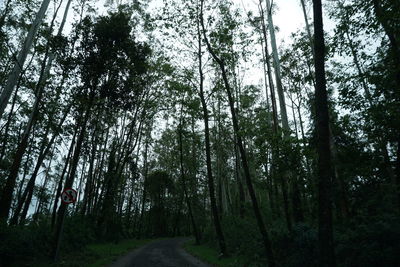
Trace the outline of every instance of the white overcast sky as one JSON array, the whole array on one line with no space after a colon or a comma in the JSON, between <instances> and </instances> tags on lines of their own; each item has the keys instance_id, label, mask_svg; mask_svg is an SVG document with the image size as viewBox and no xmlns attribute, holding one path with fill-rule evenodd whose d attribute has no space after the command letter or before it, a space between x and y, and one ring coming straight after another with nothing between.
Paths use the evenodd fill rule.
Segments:
<instances>
[{"instance_id":1,"label":"white overcast sky","mask_svg":"<svg viewBox=\"0 0 400 267\"><path fill-rule=\"evenodd\" d=\"M274 23L279 30L276 34L278 45L279 47L283 40L288 41L291 33L296 32L299 28L303 28L305 24L300 3L300 0L271 0L277 7L277 8L273 17ZM257 11L258 0L231 0L239 6L243 8L247 11L254 10L252 11ZM325 17L324 23L325 31L330 32L333 28L334 24ZM105 0L101 0L97 2L97 7L99 7L100 12L107 10L103 8ZM310 23L312 22L312 9L310 5L307 9L308 15L309 15ZM4 0L0 0L0 9L3 10L4 6ZM153 2L162 2L162 0L150 0ZM129 0L125 0L127 1L122 2L129 2ZM52 7L51 3L49 9ZM66 0L63 2L67 2Z\"/></svg>"},{"instance_id":2,"label":"white overcast sky","mask_svg":"<svg viewBox=\"0 0 400 267\"><path fill-rule=\"evenodd\" d=\"M300 0L271 0L276 6L273 16L273 21L275 26L279 28L279 31L276 32L276 37L279 47L282 41L288 42L291 33L295 32L299 29L303 29L305 27L305 23ZM233 0L241 6L247 10L251 10L256 11L258 0ZM334 24L325 15L324 20L324 30L328 32L333 31ZM312 6L308 5L306 9L309 19L309 23L312 24Z\"/></svg>"}]
</instances>

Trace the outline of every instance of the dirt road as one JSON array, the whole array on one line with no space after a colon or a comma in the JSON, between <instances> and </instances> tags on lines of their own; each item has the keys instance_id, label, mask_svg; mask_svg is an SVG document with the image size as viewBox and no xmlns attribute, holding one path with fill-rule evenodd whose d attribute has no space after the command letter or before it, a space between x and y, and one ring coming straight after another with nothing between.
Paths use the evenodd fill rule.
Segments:
<instances>
[{"instance_id":1,"label":"dirt road","mask_svg":"<svg viewBox=\"0 0 400 267\"><path fill-rule=\"evenodd\" d=\"M143 247L133 251L127 255L119 259L109 267L181 267L211 267L190 255L181 248L182 244L189 239L185 238L174 238L172 239L162 240L153 242Z\"/></svg>"}]
</instances>

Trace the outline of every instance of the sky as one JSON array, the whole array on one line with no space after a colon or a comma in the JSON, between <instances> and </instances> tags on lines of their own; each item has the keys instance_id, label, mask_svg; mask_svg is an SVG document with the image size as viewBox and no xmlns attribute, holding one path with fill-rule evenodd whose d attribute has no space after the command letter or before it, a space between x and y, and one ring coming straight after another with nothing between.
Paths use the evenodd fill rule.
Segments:
<instances>
[{"instance_id":1,"label":"sky","mask_svg":"<svg viewBox=\"0 0 400 267\"><path fill-rule=\"evenodd\" d=\"M288 38L292 32L296 32L300 28L304 27L305 24L300 3L300 0L271 0L277 7L273 16L273 21L275 25L280 30L276 32L276 36L278 44L278 46L283 42L281 41ZM244 9L249 10L255 10L254 8L257 6L258 0L234 0L240 3Z\"/></svg>"},{"instance_id":2,"label":"sky","mask_svg":"<svg viewBox=\"0 0 400 267\"><path fill-rule=\"evenodd\" d=\"M276 7L273 16L273 21L275 26L279 29L276 33L277 44L279 48L283 41L287 42L291 34L299 29L305 29L305 23L300 0L269 0L274 3ZM246 10L251 10L255 11L259 0L232 0L239 4ZM328 18L324 15L324 30L328 32L332 31L334 27L334 23ZM310 25L312 22L312 7L309 3L306 9Z\"/></svg>"},{"instance_id":3,"label":"sky","mask_svg":"<svg viewBox=\"0 0 400 267\"><path fill-rule=\"evenodd\" d=\"M275 26L279 28L279 31L276 32L276 36L279 47L283 40L288 40L292 32L296 32L299 28L303 28L305 25L301 7L300 0L271 0L277 7L274 14L273 18ZM251 10L256 11L258 0L231 0L238 5L242 7L247 11ZM334 25L329 19L325 17L324 25L326 31L332 30ZM96 5L100 10L104 10L104 0L99 0ZM312 10L310 4L307 9L307 10L311 23L312 19ZM4 6L4 0L0 0L0 9L2 10ZM162 2L162 0L152 0L152 2ZM129 2L128 0L123 2Z\"/></svg>"}]
</instances>

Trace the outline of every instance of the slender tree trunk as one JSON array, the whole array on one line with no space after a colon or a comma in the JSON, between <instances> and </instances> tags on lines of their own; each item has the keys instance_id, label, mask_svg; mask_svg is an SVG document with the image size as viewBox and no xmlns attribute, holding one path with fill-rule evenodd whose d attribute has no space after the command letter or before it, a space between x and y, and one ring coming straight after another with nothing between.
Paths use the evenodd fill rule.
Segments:
<instances>
[{"instance_id":1,"label":"slender tree trunk","mask_svg":"<svg viewBox=\"0 0 400 267\"><path fill-rule=\"evenodd\" d=\"M0 206L0 219L7 219L12 199L13 188L14 188L22 158L27 146L27 142L32 128L35 124L39 113L39 107L41 103L45 85L43 84L47 78L54 56L50 51L50 42L47 42L45 55L42 62L40 76L35 89L36 97L29 120L16 153L11 167L10 174L8 178L0 200L6 205ZM49 0L44 0L40 10L27 38L29 47L24 46L23 50L21 50L22 56L20 53L16 67L10 75L6 85L0 97L0 119L8 102L9 97L14 89L16 81L16 77L18 77L22 69L22 66L28 53L34 37L43 18L49 4ZM50 28L52 28L61 3L60 3L53 17ZM58 34L60 35L66 19L66 14L64 14L64 19ZM15 77L11 77L16 69L17 71ZM48 58L51 53L52 57ZM30 34L33 34L30 38ZM17 65L21 63L21 66ZM9 85L12 86L8 88Z\"/></svg>"},{"instance_id":2,"label":"slender tree trunk","mask_svg":"<svg viewBox=\"0 0 400 267\"><path fill-rule=\"evenodd\" d=\"M84 116L80 120L77 125L80 130L76 143L72 159L71 166L71 171L69 175L66 180L64 188L71 188L73 185L78 164L82 145L83 143L86 131L87 123L89 119L91 112L92 104L94 100L94 93L90 91L89 102L86 108ZM67 204L62 202L58 212L56 224L55 239L53 255L55 260L57 260L60 243L60 241L66 210L67 212Z\"/></svg>"},{"instance_id":3,"label":"slender tree trunk","mask_svg":"<svg viewBox=\"0 0 400 267\"><path fill-rule=\"evenodd\" d=\"M43 195L46 191L47 186L49 179L49 174L51 170L51 164L53 159L55 146L54 146L52 151L50 155L51 155L44 177L44 179L41 189L40 187L40 191L38 199L35 213L34 217L35 217L34 221L38 221L37 220L42 208L44 199L43 200Z\"/></svg>"},{"instance_id":4,"label":"slender tree trunk","mask_svg":"<svg viewBox=\"0 0 400 267\"><path fill-rule=\"evenodd\" d=\"M0 155L0 162L3 161L3 160L6 155L6 149L8 141L9 134L9 130L11 125L12 120L15 106L19 89L20 82L22 77L22 75L20 75L15 92L13 97L11 109L8 115L8 118L6 123L5 126L2 143Z\"/></svg>"},{"instance_id":5,"label":"slender tree trunk","mask_svg":"<svg viewBox=\"0 0 400 267\"><path fill-rule=\"evenodd\" d=\"M205 30L203 14L203 5L204 1L201 0L201 5L200 18L203 34L208 50L212 57L218 65L221 71L225 89L227 94L232 118L233 126L234 131L237 137L237 144L239 148L243 166L244 174L250 197L253 207L254 212L257 222L263 241L267 258L268 264L271 267L275 266L275 261L268 233L266 229L258 203L251 179L250 172L248 164L246 152L244 148L235 109L231 90L226 72L224 63L216 54L210 44L207 37Z\"/></svg>"},{"instance_id":6,"label":"slender tree trunk","mask_svg":"<svg viewBox=\"0 0 400 267\"><path fill-rule=\"evenodd\" d=\"M382 25L383 29L389 40L391 54L392 54L395 67L394 73L396 85L395 94L395 98L398 104L397 107L397 113L400 114L400 51L400 36L396 36L396 31L391 25L389 19L394 19L385 14L382 5L382 0L373 0L373 6L376 17L378 22ZM396 187L397 191L398 203L398 210L400 213L400 134L398 134L397 139L397 150L396 155L397 157L395 165L396 171L396 180L397 185ZM400 133L400 125L396 130Z\"/></svg>"},{"instance_id":7,"label":"slender tree trunk","mask_svg":"<svg viewBox=\"0 0 400 267\"><path fill-rule=\"evenodd\" d=\"M42 96L43 90L39 90L38 94L35 101L34 106L27 125L23 134L22 139L18 146L17 150L13 159L13 162L10 169L10 173L6 181L6 185L4 186L0 201L2 204L0 207L0 219L7 220L11 206L13 193L21 162L26 149L28 144L28 140L31 132L31 130L35 123L39 110L39 104Z\"/></svg>"},{"instance_id":8,"label":"slender tree trunk","mask_svg":"<svg viewBox=\"0 0 400 267\"><path fill-rule=\"evenodd\" d=\"M18 217L23 205L25 206L21 215L20 223L23 224L27 214L28 209L30 205L33 193L34 185L40 168L45 158L49 152L55 141L60 132L62 126L65 120L71 109L72 105L69 105L65 111L63 116L58 123L56 132L52 136L52 137L47 145L45 145L45 140L43 141L43 145L40 151L39 156L37 160L35 168L20 200L18 204L14 215L11 221L11 224L16 224L18 221ZM49 123L48 128L51 127Z\"/></svg>"},{"instance_id":9,"label":"slender tree trunk","mask_svg":"<svg viewBox=\"0 0 400 267\"><path fill-rule=\"evenodd\" d=\"M299 175L295 175L293 176L292 189L291 201L292 199L293 216L294 220L296 223L301 222L304 220L303 210L302 205L300 189L299 182ZM293 119L295 126L296 138L297 142L299 140L298 135L298 130L295 113L295 106L294 101L291 94L290 93L291 106ZM298 147L299 143L294 144Z\"/></svg>"},{"instance_id":10,"label":"slender tree trunk","mask_svg":"<svg viewBox=\"0 0 400 267\"><path fill-rule=\"evenodd\" d=\"M103 150L103 153L101 154L100 165L98 168L98 178L94 180L99 180L98 184L96 187L96 192L94 198L94 202L93 207L94 215L98 215L101 209L100 208L102 197L102 195L104 191L104 185L106 178L107 177L103 177L103 179L100 179L104 166L105 162L105 158L107 150L106 150L110 134L110 128L107 129ZM100 187L101 189L101 193L99 193ZM104 173L103 176L105 176Z\"/></svg>"},{"instance_id":11,"label":"slender tree trunk","mask_svg":"<svg viewBox=\"0 0 400 267\"><path fill-rule=\"evenodd\" d=\"M75 146L76 140L76 136L78 132L78 129L76 129L72 138L68 153L66 158L65 161L64 167L60 176L60 177L55 195L53 207L51 225L52 230L55 226L57 210L59 198L61 194L64 177L67 172L68 166L70 166L70 162L73 151Z\"/></svg>"},{"instance_id":12,"label":"slender tree trunk","mask_svg":"<svg viewBox=\"0 0 400 267\"><path fill-rule=\"evenodd\" d=\"M202 61L202 44L201 39L200 22L204 32L203 17L202 11L203 7L203 1L201 1L201 4L199 16L197 24L198 44L198 49L199 71L200 79L199 94L201 101L203 113L204 129L205 139L206 153L206 157L208 184L211 206L213 220L219 243L220 251L223 256L227 256L227 252L225 240L220 221L217 208L215 196L214 181L212 172L211 157L211 153L209 127L209 118L206 100L205 100L203 84L204 79Z\"/></svg>"},{"instance_id":13,"label":"slender tree trunk","mask_svg":"<svg viewBox=\"0 0 400 267\"><path fill-rule=\"evenodd\" d=\"M94 163L96 152L97 147L97 143L95 141L97 140L96 131L97 130L94 130L92 138L91 151L89 162L88 178L87 179L85 187L83 202L82 206L81 215L83 216L86 214L88 203L90 203L90 199L92 198L93 184L94 184L93 180L94 172Z\"/></svg>"},{"instance_id":14,"label":"slender tree trunk","mask_svg":"<svg viewBox=\"0 0 400 267\"><path fill-rule=\"evenodd\" d=\"M235 160L235 177L238 188L239 200L238 198L239 204L239 214L240 218L244 218L245 210L245 194L242 180L241 176L242 176L241 172L240 163L239 153L238 150L236 138L236 134L234 137L235 141L233 145L234 146Z\"/></svg>"},{"instance_id":15,"label":"slender tree trunk","mask_svg":"<svg viewBox=\"0 0 400 267\"><path fill-rule=\"evenodd\" d=\"M313 57L314 57L315 54L313 40L311 32L310 27L308 20L306 9L305 2L304 0L300 0L301 2L303 14L305 22L306 27L307 35L309 39Z\"/></svg>"},{"instance_id":16,"label":"slender tree trunk","mask_svg":"<svg viewBox=\"0 0 400 267\"><path fill-rule=\"evenodd\" d=\"M284 135L286 138L290 136L290 130L287 113L285 99L282 82L281 76L280 63L278 51L276 42L275 31L272 16L272 7L270 1L266 0L269 30L270 34L273 58L273 64L275 72L276 83L277 87L277 91L279 99L281 119L282 121L282 127L284 131ZM280 184L281 182L282 195L284 203L284 209L288 230L291 231L292 229L291 214L290 216L289 206L288 189L287 185L290 179L293 175L291 171L284 171L283 174L279 178ZM280 137L278 131L275 136ZM279 151L275 152L279 154ZM261 7L262 10L262 4Z\"/></svg>"},{"instance_id":17,"label":"slender tree trunk","mask_svg":"<svg viewBox=\"0 0 400 267\"><path fill-rule=\"evenodd\" d=\"M0 20L0 30L1 30L5 23L5 20L7 15L9 11L11 0L7 0L6 5L5 3L5 7L1 15Z\"/></svg>"},{"instance_id":18,"label":"slender tree trunk","mask_svg":"<svg viewBox=\"0 0 400 267\"><path fill-rule=\"evenodd\" d=\"M318 229L319 243L319 266L336 266L333 240L332 211L332 177L331 158L330 143L329 122L328 97L326 88L325 67L325 49L321 0L313 0L314 19L315 53L315 67L316 87L315 96L316 118L317 144L318 166L319 216L319 225Z\"/></svg>"},{"instance_id":19,"label":"slender tree trunk","mask_svg":"<svg viewBox=\"0 0 400 267\"><path fill-rule=\"evenodd\" d=\"M259 1L259 6L262 23L262 33L264 41L265 58L265 62L267 66L267 71L271 97L272 107L273 125L273 129L274 135L278 137L279 130L278 115L276 100L274 83L272 76L272 68L270 62L267 33L265 21L264 9L262 5L262 0ZM277 200L277 192L278 192L275 181L273 181L276 176L276 172L277 164L275 164L276 160L276 156L277 151L272 151L272 161L271 170L270 174L271 186L274 185L275 189L275 194L271 194L271 201L274 201L272 197L273 195ZM279 214L279 210L280 209L276 208L272 210L275 214ZM288 226L291 225L289 220L285 220L288 222ZM271 202L272 207L273 206ZM287 205L284 206L287 207Z\"/></svg>"},{"instance_id":20,"label":"slender tree trunk","mask_svg":"<svg viewBox=\"0 0 400 267\"><path fill-rule=\"evenodd\" d=\"M145 145L144 158L144 163L143 170L144 168L143 179L143 188L141 205L141 209L139 222L138 231L138 238L141 238L142 236L143 219L145 210L146 199L147 195L147 184L148 166L148 149L149 143L148 139L150 138L149 132L146 137Z\"/></svg>"},{"instance_id":21,"label":"slender tree trunk","mask_svg":"<svg viewBox=\"0 0 400 267\"><path fill-rule=\"evenodd\" d=\"M264 61L267 66L267 73L270 91L272 107L273 121L273 127L276 133L277 131L278 133L278 121L277 108L275 94L274 84L272 76L272 69L270 63L269 57L268 41L266 28L265 21L264 10L262 4L262 0L260 0L259 6L260 10L261 17L262 23L262 34L264 41L264 49L265 59ZM267 92L266 90L266 95L268 95Z\"/></svg>"},{"instance_id":22,"label":"slender tree trunk","mask_svg":"<svg viewBox=\"0 0 400 267\"><path fill-rule=\"evenodd\" d=\"M8 77L7 82L0 96L0 118L2 117L7 104L17 82L19 75L21 72L24 64L33 42L37 32L42 22L50 2L50 0L43 0L40 8L24 42L23 46L20 51L17 59L11 72ZM7 207L1 211L1 217L6 219L5 212L7 211ZM4 200L8 202L8 195Z\"/></svg>"},{"instance_id":23,"label":"slender tree trunk","mask_svg":"<svg viewBox=\"0 0 400 267\"><path fill-rule=\"evenodd\" d=\"M180 167L181 181L183 188L184 193L186 202L188 209L189 214L191 223L192 225L193 231L194 237L195 235L196 244L200 244L200 239L198 229L196 223L194 219L191 203L191 201L189 197L187 188L186 184L186 180L183 161L183 157L182 130L183 132L182 125L182 113L181 115L181 119L178 130L179 131L178 136L179 140L180 162Z\"/></svg>"},{"instance_id":24,"label":"slender tree trunk","mask_svg":"<svg viewBox=\"0 0 400 267\"><path fill-rule=\"evenodd\" d=\"M275 31L272 16L272 8L270 2L270 0L266 0L267 5L268 23L271 41L272 50L273 56L273 64L275 72L276 83L280 106L280 110L283 129L286 131L289 131L289 126L287 114L286 109L285 99L281 77L280 63L277 46L276 42Z\"/></svg>"}]
</instances>

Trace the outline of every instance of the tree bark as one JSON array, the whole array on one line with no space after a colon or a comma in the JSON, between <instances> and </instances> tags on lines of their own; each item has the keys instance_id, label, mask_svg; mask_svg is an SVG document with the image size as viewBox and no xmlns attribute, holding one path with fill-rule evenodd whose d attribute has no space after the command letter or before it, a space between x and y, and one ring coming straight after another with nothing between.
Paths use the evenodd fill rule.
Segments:
<instances>
[{"instance_id":1,"label":"tree bark","mask_svg":"<svg viewBox=\"0 0 400 267\"><path fill-rule=\"evenodd\" d=\"M328 97L326 88L325 67L325 48L323 26L322 7L321 0L313 0L314 21L315 69L316 85L315 96L316 118L317 145L318 165L318 189L319 193L318 197L319 205L318 219L319 255L319 266L329 267L336 266L334 251L332 217L332 176L330 143L329 122Z\"/></svg>"},{"instance_id":2,"label":"tree bark","mask_svg":"<svg viewBox=\"0 0 400 267\"><path fill-rule=\"evenodd\" d=\"M197 23L198 47L199 73L200 77L199 94L201 101L203 113L204 129L205 139L206 153L207 175L208 186L211 205L211 208L214 225L217 235L221 254L226 257L227 252L225 240L220 221L217 208L215 196L214 181L212 172L211 157L211 153L209 127L209 118L206 100L205 100L203 84L204 78L202 66L202 48L201 36L200 23L204 32L203 17L203 1L201 1L201 4L199 16Z\"/></svg>"},{"instance_id":3,"label":"tree bark","mask_svg":"<svg viewBox=\"0 0 400 267\"><path fill-rule=\"evenodd\" d=\"M234 131L237 137L237 143L239 150L241 156L245 179L250 197L253 207L254 212L257 222L263 241L267 258L268 264L271 267L275 266L275 261L268 233L266 229L258 203L251 179L250 171L249 169L246 152L244 148L236 113L234 106L234 101L232 95L232 91L230 87L225 67L225 64L222 59L218 57L208 40L205 30L203 14L203 5L204 1L201 0L200 20L204 38L208 51L211 55L214 60L218 65L221 71L225 89L227 94L232 118L233 126Z\"/></svg>"},{"instance_id":4,"label":"tree bark","mask_svg":"<svg viewBox=\"0 0 400 267\"><path fill-rule=\"evenodd\" d=\"M56 217L58 204L59 198L61 194L64 177L67 171L70 161L75 145L76 140L76 136L78 132L78 129L76 129L72 138L68 153L65 162L64 167L60 176L55 195L52 213L51 227L53 230L56 221Z\"/></svg>"},{"instance_id":5,"label":"tree bark","mask_svg":"<svg viewBox=\"0 0 400 267\"><path fill-rule=\"evenodd\" d=\"M13 69L9 75L5 86L0 96L0 118L2 117L11 95L17 82L19 75L21 72L24 64L33 42L37 32L42 22L50 2L50 0L43 0L43 1L34 21L26 37L22 48L19 53ZM7 208L1 211L1 215L4 219ZM7 196L5 200L6 202L9 197Z\"/></svg>"},{"instance_id":6,"label":"tree bark","mask_svg":"<svg viewBox=\"0 0 400 267\"><path fill-rule=\"evenodd\" d=\"M39 111L39 106L42 97L43 91L42 87L40 87L38 94L36 97L34 105L27 125L25 129L18 147L14 157L12 165L10 169L10 173L6 181L6 185L4 186L0 201L2 204L0 207L0 220L7 220L9 215L10 210L12 201L12 197L22 158L28 145L28 141L32 128L35 124Z\"/></svg>"},{"instance_id":7,"label":"tree bark","mask_svg":"<svg viewBox=\"0 0 400 267\"><path fill-rule=\"evenodd\" d=\"M273 127L275 132L278 132L278 122L277 109L275 93L274 84L272 76L272 69L270 63L270 59L268 45L268 41L266 28L265 21L264 10L262 4L262 0L260 0L259 5L262 23L262 34L264 41L264 53L265 59L264 61L267 66L267 73L270 91L272 107L273 121ZM267 88L266 90L266 95L268 99L268 97Z\"/></svg>"},{"instance_id":8,"label":"tree bark","mask_svg":"<svg viewBox=\"0 0 400 267\"><path fill-rule=\"evenodd\" d=\"M193 233L195 237L196 244L200 244L200 239L198 229L194 217L191 204L191 201L189 197L187 188L186 184L186 180L184 167L183 160L183 145L182 130L183 132L182 125L183 121L182 116L182 109L181 112L181 118L178 130L179 151L180 155L179 154L180 162L180 169L181 181L188 210L193 230Z\"/></svg>"},{"instance_id":9,"label":"tree bark","mask_svg":"<svg viewBox=\"0 0 400 267\"><path fill-rule=\"evenodd\" d=\"M22 158L27 146L27 142L32 128L35 124L39 113L39 108L41 103L46 81L52 62L54 58L54 54L50 52L50 42L48 41L46 46L46 50L44 58L42 62L40 74L35 90L36 96L29 120L14 158L8 178L0 200L5 203L0 208L0 219L7 219L12 199L13 190L18 174L18 172ZM21 64L20 59L23 58L21 66L18 65L16 77L18 77L22 69L23 62L24 62L28 53L34 37L43 18L49 4L49 0L44 0L40 10L34 23L31 28L27 38L29 47L25 47L21 50L22 56L20 53L17 64ZM0 98L0 119L7 104L12 91L14 89L16 81L12 81L11 87L7 88L10 78L13 73L11 73L9 78ZM59 29L58 35L61 35L62 29L65 23L67 11L68 11L69 3L65 12L63 21ZM52 28L61 3L60 3L53 17L50 28ZM3 94L7 99L3 102ZM31 38L29 34L33 34ZM9 89L9 92L5 91ZM4 107L2 106L4 102Z\"/></svg>"},{"instance_id":10,"label":"tree bark","mask_svg":"<svg viewBox=\"0 0 400 267\"><path fill-rule=\"evenodd\" d=\"M45 158L49 152L54 143L56 138L59 134L62 126L69 112L72 105L69 105L64 114L63 117L58 124L56 132L55 132L47 145L43 144L38 157L35 168L30 178L22 196L17 206L16 210L12 219L10 223L13 224L17 224L18 220L19 213L24 205L23 211L20 217L20 224L24 223L27 213L28 209L30 205L33 193L34 185L40 168ZM49 125L48 127L50 127L50 123Z\"/></svg>"},{"instance_id":11,"label":"tree bark","mask_svg":"<svg viewBox=\"0 0 400 267\"><path fill-rule=\"evenodd\" d=\"M400 113L400 109L399 105L400 101L400 36L396 36L396 32L395 31L388 22L389 16L384 14L384 10L382 6L382 0L373 0L373 6L376 17L378 21L382 26L389 40L391 50L393 57L395 68L394 72L396 85L395 93L395 97L398 104L397 109L399 115ZM398 210L400 213L400 134L398 134L396 139L397 143L396 161L395 165L396 171L396 180L397 185L396 187L397 191L398 205ZM397 127L396 131L400 132L400 127Z\"/></svg>"},{"instance_id":12,"label":"tree bark","mask_svg":"<svg viewBox=\"0 0 400 267\"><path fill-rule=\"evenodd\" d=\"M313 56L313 58L315 54L313 40L311 32L310 27L308 20L305 4L305 2L304 0L300 0L301 2L302 9L305 22L307 34L308 37L310 42L310 46L312 51Z\"/></svg>"},{"instance_id":13,"label":"tree bark","mask_svg":"<svg viewBox=\"0 0 400 267\"><path fill-rule=\"evenodd\" d=\"M71 188L73 185L78 164L82 145L83 143L86 131L87 123L89 119L91 112L92 105L94 98L94 93L90 91L89 102L86 109L84 116L79 120L77 125L80 130L76 143L71 164L71 171L69 175L66 180L64 188ZM59 209L56 222L55 243L53 254L55 260L57 260L60 241L63 224L67 208L67 203L66 205L63 201Z\"/></svg>"},{"instance_id":14,"label":"tree bark","mask_svg":"<svg viewBox=\"0 0 400 267\"><path fill-rule=\"evenodd\" d=\"M289 131L289 126L286 108L285 99L281 77L280 63L277 46L276 42L275 31L272 16L272 8L270 2L270 0L266 0L267 6L268 23L271 41L272 50L273 56L273 65L275 70L275 74L277 89L279 100L281 117L283 129L286 131Z\"/></svg>"}]
</instances>

